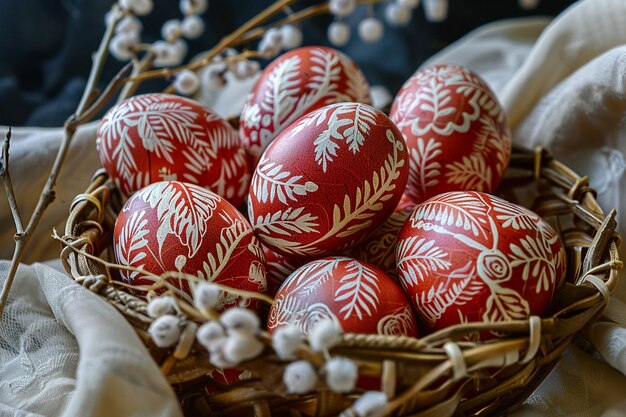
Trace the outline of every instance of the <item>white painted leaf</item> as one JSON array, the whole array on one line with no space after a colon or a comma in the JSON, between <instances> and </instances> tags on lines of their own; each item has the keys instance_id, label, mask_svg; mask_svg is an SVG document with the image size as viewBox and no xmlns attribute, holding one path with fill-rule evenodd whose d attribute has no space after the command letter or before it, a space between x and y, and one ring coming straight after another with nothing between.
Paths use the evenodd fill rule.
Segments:
<instances>
[{"instance_id":1,"label":"white painted leaf","mask_svg":"<svg viewBox=\"0 0 626 417\"><path fill-rule=\"evenodd\" d=\"M469 157L464 156L461 161L454 162L445 166L447 171L445 174L449 184L454 184L463 190L468 190L485 192L490 190L492 179L492 173L491 169L485 162L484 158L479 155L472 155Z\"/></svg>"},{"instance_id":2,"label":"white painted leaf","mask_svg":"<svg viewBox=\"0 0 626 417\"><path fill-rule=\"evenodd\" d=\"M450 255L441 248L435 245L435 240L427 241L419 236L412 236L399 242L397 250L397 264L398 268L405 272L402 279L403 285L410 287L417 285L435 273L448 270L452 264L449 260Z\"/></svg>"},{"instance_id":3,"label":"white painted leaf","mask_svg":"<svg viewBox=\"0 0 626 417\"><path fill-rule=\"evenodd\" d=\"M288 201L298 202L298 196L303 196L317 191L318 185L311 181L301 181L304 177L301 175L292 176L291 172L284 170L282 164L277 164L264 157L262 157L256 169L251 186L252 191L257 200L262 203L273 202L277 199L284 204L288 204Z\"/></svg>"},{"instance_id":4,"label":"white painted leaf","mask_svg":"<svg viewBox=\"0 0 626 417\"><path fill-rule=\"evenodd\" d=\"M540 233L537 238L527 235L519 241L519 245L512 243L509 245L511 265L513 267L523 266L523 272L522 277L525 282L531 277L537 280L537 284L535 289L536 293L552 290L556 280L556 272L555 265L552 261L552 256L549 247L547 249L541 242L542 238Z\"/></svg>"},{"instance_id":5,"label":"white painted leaf","mask_svg":"<svg viewBox=\"0 0 626 417\"><path fill-rule=\"evenodd\" d=\"M115 247L115 251L118 262L123 265L131 265L141 269L144 265L139 263L147 256L146 248L148 241L146 238L148 231L146 228L148 221L145 217L145 210L138 210L131 213L127 219L119 234L119 239ZM121 274L126 278L128 282L132 281L139 275L139 271L127 271L121 270Z\"/></svg>"},{"instance_id":6,"label":"white painted leaf","mask_svg":"<svg viewBox=\"0 0 626 417\"><path fill-rule=\"evenodd\" d=\"M440 277L432 287L427 291L423 291L416 297L421 313L426 316L427 320L431 325L441 318L450 306L461 306L474 300L483 289L485 285L475 274L475 267L471 261L462 267L452 272L446 277Z\"/></svg>"},{"instance_id":7,"label":"white painted leaf","mask_svg":"<svg viewBox=\"0 0 626 417\"><path fill-rule=\"evenodd\" d=\"M492 292L487 301L486 306L486 310L483 316L483 320L489 322L496 322L526 319L530 314L530 310L528 302L523 298L514 290L509 288L498 286L491 287Z\"/></svg>"},{"instance_id":8,"label":"white painted leaf","mask_svg":"<svg viewBox=\"0 0 626 417\"><path fill-rule=\"evenodd\" d=\"M343 320L350 318L354 313L361 320L365 315L371 316L377 311L379 303L379 296L381 293L378 283L379 279L375 271L357 261L353 261L345 267L347 273L339 281L340 286L336 290L334 295L336 302L345 301L345 304L340 308L339 313L344 313Z\"/></svg>"},{"instance_id":9,"label":"white painted leaf","mask_svg":"<svg viewBox=\"0 0 626 417\"><path fill-rule=\"evenodd\" d=\"M257 217L253 225L257 232L263 235L276 235L291 236L295 234L318 232L315 228L320 225L314 221L318 218L309 213L302 213L305 207L300 207L294 210L291 206L284 211L280 210L276 212Z\"/></svg>"},{"instance_id":10,"label":"white painted leaf","mask_svg":"<svg viewBox=\"0 0 626 417\"><path fill-rule=\"evenodd\" d=\"M424 221L438 224L445 227L455 226L470 232L475 236L481 235L487 237L485 228L488 224L488 207L483 200L473 194L453 193L447 193L438 196L436 200L425 202L417 207L410 219L414 228L419 221Z\"/></svg>"},{"instance_id":11,"label":"white painted leaf","mask_svg":"<svg viewBox=\"0 0 626 417\"><path fill-rule=\"evenodd\" d=\"M193 257L202 245L202 241L207 229L207 221L211 216L221 198L201 187L191 184L184 184L176 182L162 182L156 184L140 193L137 197L150 204L151 208L157 208L157 218L160 225L157 231L157 240L159 244L159 253L162 252L164 241L170 234L174 234L178 239L188 250L188 257Z\"/></svg>"}]
</instances>

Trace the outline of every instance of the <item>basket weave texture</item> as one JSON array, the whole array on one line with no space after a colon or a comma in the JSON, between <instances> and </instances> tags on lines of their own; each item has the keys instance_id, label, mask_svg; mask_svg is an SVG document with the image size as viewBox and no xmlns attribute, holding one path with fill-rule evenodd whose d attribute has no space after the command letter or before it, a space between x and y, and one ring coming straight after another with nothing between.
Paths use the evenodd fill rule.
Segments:
<instances>
[{"instance_id":1,"label":"basket weave texture","mask_svg":"<svg viewBox=\"0 0 626 417\"><path fill-rule=\"evenodd\" d=\"M501 415L525 400L555 366L561 354L581 329L601 316L607 304L609 294L616 288L621 263L618 256L620 238L616 231L615 212L603 213L588 182L542 149L532 151L516 148L499 194L510 201L525 205L551 223L559 233L566 250L568 264L566 284L557 292L546 317L496 323L469 323L453 326L419 338L353 334L344 334L340 343L331 353L351 358L357 362L360 374L379 378L381 390L389 397L387 411L390 415L427 417ZM75 197L66 226L61 258L67 270L79 284L98 294L120 311L136 331L176 391L186 415L224 415L357 416L351 405L360 392L342 395L321 387L315 392L304 395L288 395L282 381L283 370L287 363L280 361L268 346L260 357L239 365L245 379L235 384L223 385L207 376L212 370L207 351L196 343L194 336L198 323L185 317L185 327L178 345L171 349L159 349L152 342L146 331L153 320L146 312L146 302L130 294L111 279L117 272L99 260L114 262L111 245L113 227L122 202L113 183L103 171L97 171L85 193ZM472 341L472 335L486 331L496 331L506 334L496 340ZM324 361L323 356L302 348L301 356L320 366ZM260 338L270 347L272 341L263 333Z\"/></svg>"}]
</instances>

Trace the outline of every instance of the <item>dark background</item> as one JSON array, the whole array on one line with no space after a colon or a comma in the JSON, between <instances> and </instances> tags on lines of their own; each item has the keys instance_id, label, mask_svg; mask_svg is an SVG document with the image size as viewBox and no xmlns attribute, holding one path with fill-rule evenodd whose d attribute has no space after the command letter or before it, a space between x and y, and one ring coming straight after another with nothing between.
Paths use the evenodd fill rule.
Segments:
<instances>
[{"instance_id":1,"label":"dark background","mask_svg":"<svg viewBox=\"0 0 626 417\"><path fill-rule=\"evenodd\" d=\"M91 64L91 54L97 47L104 30L104 15L114 0L0 0L0 125L60 126L75 109L82 93ZM383 84L394 94L403 83L425 59L473 29L485 23L505 18L533 15L555 15L571 4L573 0L543 0L537 10L523 11L514 0L450 0L449 16L444 23L431 23L425 19L422 6L415 10L410 26L398 28L387 26L384 38L376 44L365 44L356 37L356 24L367 12L362 5L351 18L353 33L350 43L342 49L358 62L372 85ZM190 50L188 57L207 49L218 41L220 37L230 32L271 3L271 0L210 0L208 10L203 16L208 27L201 39L189 42ZM155 0L155 9L150 15L141 18L144 24L143 40L149 42L160 38L160 27L166 19L180 16L177 0ZM326 16L304 23L305 44L327 44L326 28L331 19ZM109 80L122 65L111 57L102 80ZM165 85L163 81L147 83L142 86L142 91L157 91ZM376 7L376 15L382 19L384 15L383 4ZM299 2L296 10L315 1Z\"/></svg>"}]
</instances>

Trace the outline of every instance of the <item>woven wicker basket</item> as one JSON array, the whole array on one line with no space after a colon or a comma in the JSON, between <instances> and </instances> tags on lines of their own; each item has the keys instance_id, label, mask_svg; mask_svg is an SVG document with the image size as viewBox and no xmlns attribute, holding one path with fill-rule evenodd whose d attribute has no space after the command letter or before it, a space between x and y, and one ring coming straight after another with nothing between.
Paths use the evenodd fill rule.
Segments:
<instances>
[{"instance_id":1,"label":"woven wicker basket","mask_svg":"<svg viewBox=\"0 0 626 417\"><path fill-rule=\"evenodd\" d=\"M361 374L380 378L380 389L388 395L388 414L400 416L501 415L526 399L554 367L563 351L581 329L598 318L604 310L609 294L616 287L621 263L618 258L619 235L615 231L615 212L605 215L597 203L585 177L581 177L540 149L534 152L515 148L501 195L511 201L524 203L556 227L566 248L568 263L567 282L556 295L547 317L493 324L473 323L457 325L420 338L346 334L332 353L350 357L358 363ZM88 189L74 200L66 227L61 258L67 270L79 284L97 293L120 311L135 329L177 392L186 415L282 415L301 416L357 415L349 407L359 393L340 395L322 387L313 393L305 395L287 395L281 379L285 363L278 360L269 347L259 358L239 365L247 379L231 385L221 385L207 376L212 369L207 352L195 342L196 323L188 319L180 341L174 349L159 349L150 340L146 331L152 320L146 313L146 303L116 286L110 275L115 272L98 260L112 261L112 229L122 202L113 184L104 172L100 171L94 176ZM504 331L507 336L485 342L468 342L470 335L488 330ZM321 356L302 349L302 355L318 365L324 361ZM260 335L261 339L269 345L268 335Z\"/></svg>"}]
</instances>

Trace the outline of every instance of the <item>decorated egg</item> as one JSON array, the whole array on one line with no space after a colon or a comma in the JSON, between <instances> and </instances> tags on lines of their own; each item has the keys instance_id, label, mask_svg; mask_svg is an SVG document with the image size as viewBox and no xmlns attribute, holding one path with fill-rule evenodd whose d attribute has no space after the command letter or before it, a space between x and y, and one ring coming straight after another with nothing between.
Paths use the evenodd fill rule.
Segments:
<instances>
[{"instance_id":1,"label":"decorated egg","mask_svg":"<svg viewBox=\"0 0 626 417\"><path fill-rule=\"evenodd\" d=\"M268 248L264 245L262 245L263 251L265 256L268 288L268 294L274 296L286 278L298 268L303 265L305 261L301 258L288 257L277 253Z\"/></svg>"},{"instance_id":2,"label":"decorated egg","mask_svg":"<svg viewBox=\"0 0 626 417\"><path fill-rule=\"evenodd\" d=\"M417 324L408 300L399 285L377 268L364 262L345 257L327 257L307 263L291 274L281 287L275 298L269 314L268 329L271 332L289 323L297 325L303 334L307 334L319 320L330 319L337 323L345 332L371 334L417 336Z\"/></svg>"},{"instance_id":3,"label":"decorated egg","mask_svg":"<svg viewBox=\"0 0 626 417\"><path fill-rule=\"evenodd\" d=\"M456 324L468 322L496 322L524 319L532 315L542 315L548 308L558 283L565 271L565 253L558 235L549 224L532 211L494 196L478 192L449 192L432 198L417 206L399 234L396 255L398 275L417 312L429 327L436 330Z\"/></svg>"},{"instance_id":4,"label":"decorated egg","mask_svg":"<svg viewBox=\"0 0 626 417\"><path fill-rule=\"evenodd\" d=\"M180 272L192 275L200 279L234 288L264 293L267 289L263 250L249 223L237 209L220 196L196 185L173 181L154 183L138 191L126 202L117 219L114 231L114 250L117 261L122 265L131 266L159 275L168 272ZM121 271L122 279L134 285L150 285L154 280L139 271ZM182 299L189 299L190 286L186 280L168 279ZM219 309L238 303L238 297L231 293L225 293L220 302ZM252 301L250 307L255 308L259 302Z\"/></svg>"},{"instance_id":5,"label":"decorated egg","mask_svg":"<svg viewBox=\"0 0 626 417\"><path fill-rule=\"evenodd\" d=\"M509 162L511 147L510 135L504 111L492 91L477 75L467 69L451 65L438 65L418 71L404 84L393 103L390 116L404 135L410 155L410 175L406 192L415 202L419 203L438 194L451 191L472 191L491 192L495 191Z\"/></svg>"},{"instance_id":6,"label":"decorated egg","mask_svg":"<svg viewBox=\"0 0 626 417\"><path fill-rule=\"evenodd\" d=\"M356 102L369 103L369 89L366 79L356 64L349 58L340 52L330 48L317 46L297 48L280 56L265 69L247 99L240 118L240 135L254 167L259 160L261 154L277 136L297 119L309 112L329 104L344 102Z\"/></svg>"},{"instance_id":7,"label":"decorated egg","mask_svg":"<svg viewBox=\"0 0 626 417\"><path fill-rule=\"evenodd\" d=\"M391 214L401 197L408 177L406 146L401 134L387 116L370 106L356 103L341 103L323 107L304 116L282 132L264 153L253 175L248 203L249 217L258 237L271 249L283 255L309 258L338 253L351 246L374 230Z\"/></svg>"},{"instance_id":8,"label":"decorated egg","mask_svg":"<svg viewBox=\"0 0 626 417\"><path fill-rule=\"evenodd\" d=\"M178 180L200 185L226 198L235 206L240 206L243 202L249 186L249 167L246 155L236 130L216 114L193 100L169 94L146 94L127 99L107 112L97 128L97 144L101 163L120 190L128 196L146 185L160 181Z\"/></svg>"}]
</instances>

